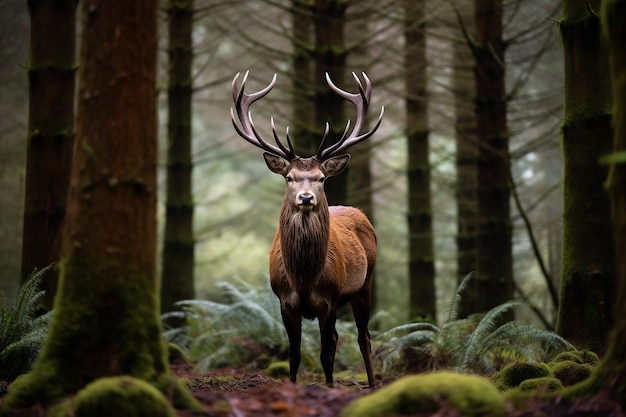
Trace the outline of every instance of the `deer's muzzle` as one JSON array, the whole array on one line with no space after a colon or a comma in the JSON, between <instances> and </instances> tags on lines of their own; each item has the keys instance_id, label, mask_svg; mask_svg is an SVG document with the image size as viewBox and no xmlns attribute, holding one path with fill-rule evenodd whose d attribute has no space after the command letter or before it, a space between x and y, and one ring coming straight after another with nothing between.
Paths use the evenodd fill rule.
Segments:
<instances>
[{"instance_id":1,"label":"deer's muzzle","mask_svg":"<svg viewBox=\"0 0 626 417\"><path fill-rule=\"evenodd\" d=\"M316 199L314 194L309 192L302 192L298 194L296 203L299 209L302 210L311 210L316 204Z\"/></svg>"}]
</instances>

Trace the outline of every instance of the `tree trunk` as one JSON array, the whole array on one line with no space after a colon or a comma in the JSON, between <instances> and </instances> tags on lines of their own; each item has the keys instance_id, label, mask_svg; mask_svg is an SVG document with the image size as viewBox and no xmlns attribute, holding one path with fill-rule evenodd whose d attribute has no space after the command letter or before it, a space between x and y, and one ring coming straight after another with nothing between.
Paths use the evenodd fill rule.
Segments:
<instances>
[{"instance_id":1,"label":"tree trunk","mask_svg":"<svg viewBox=\"0 0 626 417\"><path fill-rule=\"evenodd\" d=\"M83 27L75 155L72 171L67 216L63 233L59 284L50 331L42 351L30 373L13 384L2 406L11 409L35 405L49 405L68 398L92 382L104 377L125 375L154 385L181 407L199 406L178 380L171 376L161 335L155 262L156 254L156 169L157 147L156 98L156 0L87 0L83 5ZM97 395L106 402L107 391Z\"/></svg>"},{"instance_id":2,"label":"tree trunk","mask_svg":"<svg viewBox=\"0 0 626 417\"><path fill-rule=\"evenodd\" d=\"M623 23L626 19L626 0L602 0L602 22L607 34L610 60L610 72L612 76L613 106L613 152L608 159L610 165L607 186L611 198L613 221L615 226L618 258L617 269L616 317L626 317L626 157L626 80L623 76L626 72L626 57L623 46L626 42L626 27ZM610 335L607 353L590 377L584 383L574 386L570 394L574 396L586 396L603 390L613 399L621 404L622 409L626 409L626 320L617 320Z\"/></svg>"},{"instance_id":3,"label":"tree trunk","mask_svg":"<svg viewBox=\"0 0 626 417\"><path fill-rule=\"evenodd\" d=\"M66 210L67 195L69 186L74 134L75 41L75 24L76 0L65 0L54 2L28 0L31 19L30 61L28 73L30 91L29 98L29 116L22 253L21 276L23 282L34 271L58 261L60 256L60 237ZM51 269L42 281L42 289L46 291L41 308L45 310L51 310L57 287L56 269Z\"/></svg>"},{"instance_id":4,"label":"tree trunk","mask_svg":"<svg viewBox=\"0 0 626 417\"><path fill-rule=\"evenodd\" d=\"M475 285L480 295L473 311L486 311L512 298L513 294L511 242L512 232L510 213L510 187L508 182L510 166L508 145L507 110L505 86L505 67L504 60L505 44L502 37L502 0L474 0L474 10L476 35L474 49L476 60L475 76L476 82L476 113L477 135L479 143L478 180L477 270Z\"/></svg>"},{"instance_id":5,"label":"tree trunk","mask_svg":"<svg viewBox=\"0 0 626 417\"><path fill-rule=\"evenodd\" d=\"M472 73L474 57L471 52L471 42L468 38L465 42L458 41L454 43L454 73L453 86L455 113L456 155L456 192L457 214L457 278L460 283L467 274L477 269L477 250L476 233L478 204L477 199L477 172L478 150L476 132L476 116L473 106L475 102L475 80ZM475 286L471 285L464 291L458 317L465 317L475 312L473 308L479 295ZM464 25L469 33L474 29L474 20L470 4L459 4L463 8L459 12Z\"/></svg>"},{"instance_id":6,"label":"tree trunk","mask_svg":"<svg viewBox=\"0 0 626 417\"><path fill-rule=\"evenodd\" d=\"M329 74L334 84L344 89L350 89L345 83L345 75L346 52L344 45L344 29L345 23L346 1L342 0L315 0L313 7L313 17L315 37L314 64L315 124L319 130L318 139L322 138L322 130L326 123L330 124L330 131L327 146L335 142L340 138L346 123L346 117L344 109L344 100L330 89L326 82L325 73ZM348 166L344 172L328 181L325 186L327 198L330 205L347 204L348 178Z\"/></svg>"},{"instance_id":7,"label":"tree trunk","mask_svg":"<svg viewBox=\"0 0 626 417\"><path fill-rule=\"evenodd\" d=\"M429 144L429 134L427 100L426 54L424 4L413 0L404 0L405 74L406 131L408 146L408 216L409 252L409 319L420 319L434 320L436 316L436 302L434 278L435 273L432 225L432 213L430 183Z\"/></svg>"},{"instance_id":8,"label":"tree trunk","mask_svg":"<svg viewBox=\"0 0 626 417\"><path fill-rule=\"evenodd\" d=\"M350 169L348 173L348 187L347 204L358 208L363 211L373 225L376 226L374 209L373 182L371 166L373 142L373 137L358 144L351 148ZM369 64L372 60L368 43L362 41L371 31L371 19L357 19L346 26L347 41L349 45L354 45L348 58L348 66L355 69L355 72L359 74L369 68ZM377 306L377 292L379 287L376 277L376 270L374 270L372 278L370 310L375 313ZM358 15L368 13L371 7L370 0L351 4L350 13ZM348 84L345 88L352 89Z\"/></svg>"},{"instance_id":9,"label":"tree trunk","mask_svg":"<svg viewBox=\"0 0 626 417\"><path fill-rule=\"evenodd\" d=\"M193 299L195 295L194 284L194 253L192 175L193 168L192 157L192 67L193 53L192 48L193 0L170 0L168 4L169 30L169 45L168 49L169 59L167 177L166 215L161 277L161 311L171 311L175 302L186 299Z\"/></svg>"},{"instance_id":10,"label":"tree trunk","mask_svg":"<svg viewBox=\"0 0 626 417\"><path fill-rule=\"evenodd\" d=\"M599 17L589 9L599 10L600 0L584 3L573 0L564 2L560 28L563 41L565 80L565 103L562 136L564 160L564 196L563 239L564 245L561 290L561 300L558 315L557 332L580 348L588 349L601 353L605 350L608 334L614 322L615 254L614 229L611 221L610 200L603 186L607 173L607 167L598 163L599 158L611 150L611 94L607 52L601 40Z\"/></svg>"},{"instance_id":11,"label":"tree trunk","mask_svg":"<svg viewBox=\"0 0 626 417\"><path fill-rule=\"evenodd\" d=\"M292 0L292 24L293 38L292 43L293 51L292 55L293 85L293 119L290 124L290 137L294 139L294 148L297 155L307 157L315 154L321 138L313 125L314 108L312 98L314 98L313 88L311 55L312 51L312 30L311 20L313 13L311 5L302 0Z\"/></svg>"}]
</instances>

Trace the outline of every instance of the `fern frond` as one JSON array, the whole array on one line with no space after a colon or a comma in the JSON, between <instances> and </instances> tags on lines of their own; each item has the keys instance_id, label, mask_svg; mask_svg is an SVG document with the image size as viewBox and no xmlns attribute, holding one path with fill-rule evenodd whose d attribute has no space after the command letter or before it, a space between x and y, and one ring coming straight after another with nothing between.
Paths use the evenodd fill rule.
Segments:
<instances>
[{"instance_id":1,"label":"fern frond","mask_svg":"<svg viewBox=\"0 0 626 417\"><path fill-rule=\"evenodd\" d=\"M23 373L27 372L40 350L47 332L47 328L51 312L35 318L36 309L39 301L45 292L37 290L44 275L52 266L52 264L32 274L20 287L16 298L15 307L9 307L3 298L0 304L0 378L11 380Z\"/></svg>"},{"instance_id":2,"label":"fern frond","mask_svg":"<svg viewBox=\"0 0 626 417\"><path fill-rule=\"evenodd\" d=\"M477 355L481 344L488 335L493 332L498 324L500 317L514 308L520 306L526 305L523 301L515 300L510 300L493 308L486 313L480 321L468 340L462 367L465 368L476 361Z\"/></svg>"},{"instance_id":3,"label":"fern frond","mask_svg":"<svg viewBox=\"0 0 626 417\"><path fill-rule=\"evenodd\" d=\"M437 334L440 330L437 326L431 323L425 322L420 322L418 323L409 323L397 326L390 329L380 334L376 339L381 339L401 333L408 333L425 330L430 331Z\"/></svg>"},{"instance_id":4,"label":"fern frond","mask_svg":"<svg viewBox=\"0 0 626 417\"><path fill-rule=\"evenodd\" d=\"M448 323L454 320L457 320L460 308L460 304L462 300L462 294L465 290L469 284L469 282L473 276L474 272L470 271L463 279L458 286L454 296L448 308L446 316L445 323Z\"/></svg>"}]
</instances>

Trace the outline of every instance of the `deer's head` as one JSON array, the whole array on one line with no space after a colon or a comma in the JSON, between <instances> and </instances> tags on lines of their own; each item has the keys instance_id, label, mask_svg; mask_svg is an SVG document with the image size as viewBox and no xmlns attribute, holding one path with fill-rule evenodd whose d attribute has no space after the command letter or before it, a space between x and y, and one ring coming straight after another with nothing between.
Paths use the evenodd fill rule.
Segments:
<instances>
[{"instance_id":1,"label":"deer's head","mask_svg":"<svg viewBox=\"0 0 626 417\"><path fill-rule=\"evenodd\" d=\"M243 139L265 151L263 155L268 167L272 172L282 175L287 183L286 200L299 210L306 211L315 209L319 204L326 205L326 199L324 191L324 183L327 178L337 175L344 170L350 158L350 154L341 154L346 149L370 137L379 128L384 112L383 106L373 129L361 134L371 95L371 82L364 72L365 88L355 73L352 74L359 88L359 93L349 93L334 86L327 72L326 81L332 90L355 105L356 109L356 124L350 133L350 121L349 119L340 140L325 148L325 143L329 133L329 126L326 122L325 131L316 154L310 157L302 157L295 154L287 127L286 135L287 147L279 139L272 117L271 124L275 145L266 142L260 135L253 124L249 107L256 101L266 96L276 83L276 74L269 85L255 93L245 95L244 90L248 75L246 71L240 87L236 86L239 74L234 77L232 84L233 99L241 127L236 123L234 111L231 107L231 117L234 128Z\"/></svg>"}]
</instances>

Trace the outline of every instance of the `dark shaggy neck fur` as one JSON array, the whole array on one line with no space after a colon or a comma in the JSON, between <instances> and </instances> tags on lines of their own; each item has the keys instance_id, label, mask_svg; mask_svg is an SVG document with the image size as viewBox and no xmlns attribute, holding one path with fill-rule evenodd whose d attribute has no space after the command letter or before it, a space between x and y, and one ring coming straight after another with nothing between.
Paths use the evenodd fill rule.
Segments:
<instances>
[{"instance_id":1,"label":"dark shaggy neck fur","mask_svg":"<svg viewBox=\"0 0 626 417\"><path fill-rule=\"evenodd\" d=\"M280 228L281 250L285 267L287 274L302 291L311 287L313 283L317 281L325 265L328 247L328 241L330 225L330 217L325 197L320 199L316 208L310 211L301 211L285 198L280 215Z\"/></svg>"}]
</instances>

